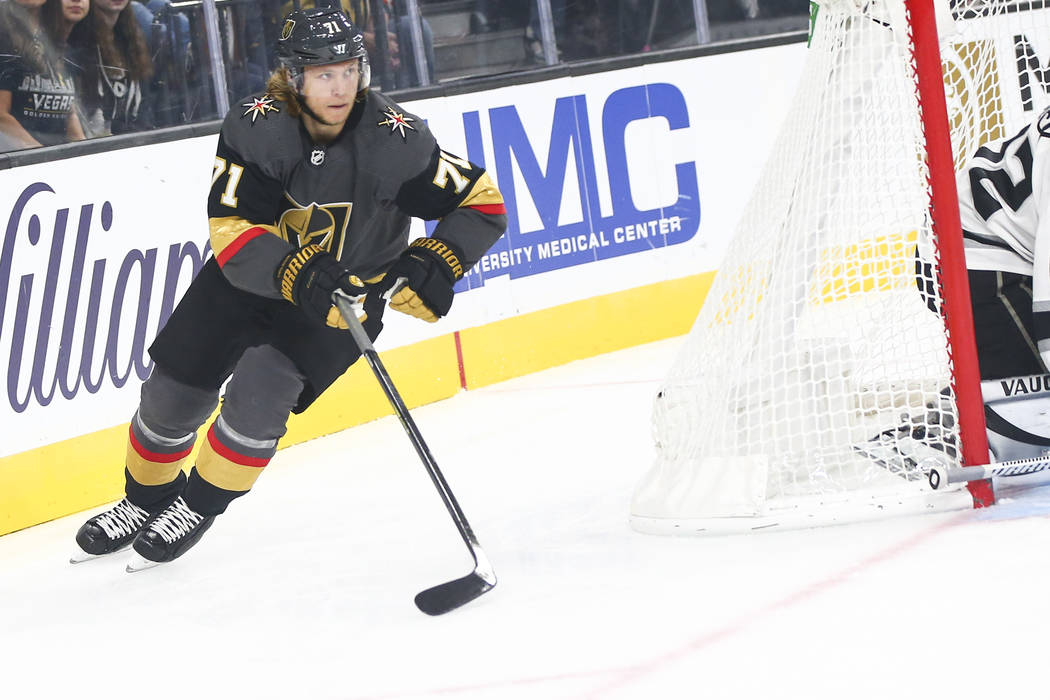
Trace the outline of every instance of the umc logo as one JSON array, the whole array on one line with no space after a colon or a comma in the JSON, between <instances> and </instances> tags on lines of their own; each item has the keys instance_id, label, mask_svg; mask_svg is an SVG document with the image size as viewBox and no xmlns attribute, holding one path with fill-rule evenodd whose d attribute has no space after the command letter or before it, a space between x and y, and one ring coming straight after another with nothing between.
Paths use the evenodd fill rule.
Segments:
<instances>
[{"instance_id":1,"label":"umc logo","mask_svg":"<svg viewBox=\"0 0 1050 700\"><path fill-rule=\"evenodd\" d=\"M691 128L687 103L679 87L669 83L655 83L615 89L597 108L584 94L556 98L550 123L529 119L527 129L517 105L499 106L487 110L489 134L483 136L480 112L466 112L462 116L468 161L485 166L497 182L507 206L508 231L457 285L457 291L482 286L488 278L507 275L512 279L684 243L697 234L701 216L697 171L694 160L676 160L675 154L655 153L641 141L629 137L639 122L648 122L644 128L674 132ZM493 162L486 164L483 143L488 139L492 146ZM538 152L533 138L545 144L547 153ZM656 180L666 184L653 200Z\"/></svg>"}]
</instances>

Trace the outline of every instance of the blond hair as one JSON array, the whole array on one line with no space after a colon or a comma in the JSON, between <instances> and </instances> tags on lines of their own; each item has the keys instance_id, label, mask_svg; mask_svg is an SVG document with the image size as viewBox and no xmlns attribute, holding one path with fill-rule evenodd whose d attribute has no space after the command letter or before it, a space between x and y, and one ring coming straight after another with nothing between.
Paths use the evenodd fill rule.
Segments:
<instances>
[{"instance_id":1,"label":"blond hair","mask_svg":"<svg viewBox=\"0 0 1050 700\"><path fill-rule=\"evenodd\" d=\"M293 84L288 69L281 65L271 73L266 85L266 92L275 99L285 103L289 114L294 117L299 117L302 113L302 107L298 92Z\"/></svg>"}]
</instances>

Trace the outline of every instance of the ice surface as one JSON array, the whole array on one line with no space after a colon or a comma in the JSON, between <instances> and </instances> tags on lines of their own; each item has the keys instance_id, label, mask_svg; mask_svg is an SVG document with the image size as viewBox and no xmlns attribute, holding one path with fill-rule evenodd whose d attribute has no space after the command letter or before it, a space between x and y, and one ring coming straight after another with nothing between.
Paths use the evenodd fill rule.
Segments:
<instances>
[{"instance_id":1,"label":"ice surface","mask_svg":"<svg viewBox=\"0 0 1050 700\"><path fill-rule=\"evenodd\" d=\"M11 700L26 698L145 698L519 699L807 698L1045 698L1045 627L1050 615L1050 489L1010 492L996 508L802 531L690 539L638 535L628 527L629 496L652 459L649 422L653 393L679 342L670 340L567 365L416 409L413 415L501 579L495 590L456 612L432 619L413 606L415 592L469 572L470 557L397 420L392 417L281 451L250 495L234 503L195 549L175 563L131 575L124 573L127 554L69 566L73 534L88 512L0 538L0 697Z\"/></svg>"}]
</instances>

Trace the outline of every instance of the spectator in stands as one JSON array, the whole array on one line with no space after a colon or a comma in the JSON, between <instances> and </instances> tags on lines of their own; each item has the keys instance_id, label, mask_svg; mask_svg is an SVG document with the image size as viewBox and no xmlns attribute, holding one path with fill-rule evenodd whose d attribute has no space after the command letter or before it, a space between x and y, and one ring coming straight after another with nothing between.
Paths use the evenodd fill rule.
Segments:
<instances>
[{"instance_id":1,"label":"spectator in stands","mask_svg":"<svg viewBox=\"0 0 1050 700\"><path fill-rule=\"evenodd\" d=\"M45 32L58 52L64 55L68 50L68 40L73 27L85 18L90 8L90 0L46 0L41 11L42 26Z\"/></svg>"},{"instance_id":2,"label":"spectator in stands","mask_svg":"<svg viewBox=\"0 0 1050 700\"><path fill-rule=\"evenodd\" d=\"M90 0L45 0L41 13L41 23L45 33L74 83L74 91L76 81L79 77L79 67L71 57L71 51L68 41L74 26L86 18L90 7ZM77 102L75 110L79 113L81 105ZM81 115L77 113L78 122Z\"/></svg>"},{"instance_id":3,"label":"spectator in stands","mask_svg":"<svg viewBox=\"0 0 1050 700\"><path fill-rule=\"evenodd\" d=\"M75 83L66 63L44 28L42 8L46 0L16 0L0 4L0 124L0 140L3 150L9 150L59 144L69 140L83 139L84 135L75 110Z\"/></svg>"},{"instance_id":4,"label":"spectator in stands","mask_svg":"<svg viewBox=\"0 0 1050 700\"><path fill-rule=\"evenodd\" d=\"M93 0L87 18L74 27L69 40L83 69L81 95L86 117L85 130L89 136L117 134L153 128L150 82L154 70L145 38L128 0Z\"/></svg>"}]
</instances>

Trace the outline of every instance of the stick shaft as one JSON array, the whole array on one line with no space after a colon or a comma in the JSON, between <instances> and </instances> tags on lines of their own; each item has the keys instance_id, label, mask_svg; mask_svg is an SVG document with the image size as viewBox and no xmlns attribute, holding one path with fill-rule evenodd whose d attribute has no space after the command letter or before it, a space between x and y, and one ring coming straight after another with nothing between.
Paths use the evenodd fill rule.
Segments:
<instances>
[{"instance_id":1,"label":"stick shaft","mask_svg":"<svg viewBox=\"0 0 1050 700\"><path fill-rule=\"evenodd\" d=\"M409 411L395 386L350 303L346 298L336 294L334 298L337 307L347 323L352 336L373 372L393 408L418 455L440 495L460 534L475 560L475 564L479 563L480 546L475 535L424 440Z\"/></svg>"},{"instance_id":2,"label":"stick shaft","mask_svg":"<svg viewBox=\"0 0 1050 700\"><path fill-rule=\"evenodd\" d=\"M1028 475L1050 469L1050 456L979 466L967 467L952 467L947 469L947 483L960 483L992 478Z\"/></svg>"}]
</instances>

